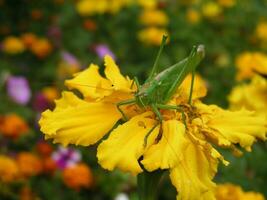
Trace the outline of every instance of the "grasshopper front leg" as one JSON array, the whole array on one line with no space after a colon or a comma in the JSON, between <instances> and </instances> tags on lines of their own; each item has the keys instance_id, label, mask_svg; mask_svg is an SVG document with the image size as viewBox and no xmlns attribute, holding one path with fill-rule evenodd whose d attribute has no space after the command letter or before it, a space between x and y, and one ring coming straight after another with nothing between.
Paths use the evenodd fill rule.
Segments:
<instances>
[{"instance_id":1,"label":"grasshopper front leg","mask_svg":"<svg viewBox=\"0 0 267 200\"><path fill-rule=\"evenodd\" d=\"M187 128L186 120L186 116L183 109L179 106L173 105L172 105L156 104L157 108L161 109L170 110L179 110L177 111L181 112L182 116L182 119L185 126Z\"/></svg>"},{"instance_id":2,"label":"grasshopper front leg","mask_svg":"<svg viewBox=\"0 0 267 200\"><path fill-rule=\"evenodd\" d=\"M120 102L116 104L118 110L122 115L124 120L127 121L128 121L128 119L124 112L123 111L120 107L120 106L133 104L137 102L136 101L135 99L128 99L130 100L125 100Z\"/></svg>"},{"instance_id":3,"label":"grasshopper front leg","mask_svg":"<svg viewBox=\"0 0 267 200\"><path fill-rule=\"evenodd\" d=\"M191 83L189 97L189 99L188 102L190 106L192 103L193 88L194 86L195 72L195 70L193 70L192 75Z\"/></svg>"},{"instance_id":4,"label":"grasshopper front leg","mask_svg":"<svg viewBox=\"0 0 267 200\"><path fill-rule=\"evenodd\" d=\"M158 125L162 124L163 118L156 105L157 104L152 104L151 107L154 112L156 115L159 121L159 122L154 125L149 131L146 135L144 139L144 147L146 147L148 138L153 131Z\"/></svg>"}]
</instances>

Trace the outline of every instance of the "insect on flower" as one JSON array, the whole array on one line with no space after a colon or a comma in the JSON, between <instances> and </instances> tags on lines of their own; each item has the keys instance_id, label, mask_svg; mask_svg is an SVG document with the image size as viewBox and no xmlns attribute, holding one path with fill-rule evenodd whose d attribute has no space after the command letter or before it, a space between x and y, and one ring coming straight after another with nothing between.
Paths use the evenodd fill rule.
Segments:
<instances>
[{"instance_id":1,"label":"insect on flower","mask_svg":"<svg viewBox=\"0 0 267 200\"><path fill-rule=\"evenodd\" d=\"M133 99L125 100L118 103L117 107L123 116L126 121L127 118L120 106L124 105L133 104L137 104L141 108L151 107L150 108L156 115L159 121L149 132L146 137L144 143L145 147L147 143L147 138L154 128L158 126L162 122L163 118L159 110L159 109L168 110L178 110L183 111L179 106L175 105L166 105L173 96L177 89L189 73L192 73L192 79L191 83L189 103L191 103L192 93L194 81L194 76L195 70L197 66L204 57L205 52L203 44L198 46L199 47L194 46L189 56L181 61L166 69L159 73L157 73L158 68L158 64L159 58L167 39L167 36L163 36L161 45L150 75L143 85L141 85L136 77L133 79L137 86L137 91L135 94Z\"/></svg>"}]
</instances>

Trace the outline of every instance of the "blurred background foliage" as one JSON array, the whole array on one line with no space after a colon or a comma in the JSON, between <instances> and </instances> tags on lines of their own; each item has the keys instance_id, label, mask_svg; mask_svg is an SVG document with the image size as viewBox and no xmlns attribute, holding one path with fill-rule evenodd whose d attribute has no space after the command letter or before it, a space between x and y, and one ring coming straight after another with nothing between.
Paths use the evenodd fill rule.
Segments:
<instances>
[{"instance_id":1,"label":"blurred background foliage","mask_svg":"<svg viewBox=\"0 0 267 200\"><path fill-rule=\"evenodd\" d=\"M149 0L78 0L74 1L66 0L0 0L0 125L0 154L12 158L9 166L3 157L0 165L14 167L12 161L20 162L20 154L27 152L26 160L30 159L28 168L40 166L40 171L34 169L13 181L14 176L11 181L0 181L0 199L110 199L114 199L119 193L125 193L132 199L137 199L135 178L117 171L111 173L103 170L97 165L94 148L78 148L66 149L44 142L43 137L38 128L37 121L41 112L48 108L53 108L53 99L60 97L60 91L64 89L64 80L71 77L71 74L85 68L91 63L95 63L103 67L103 53L112 54L123 73L131 77L136 76L143 82L151 69L158 49L162 34L167 32L169 36L169 43L164 50L159 64L163 69L177 62L188 54L193 45L204 44L206 48L206 57L197 70L206 81L209 91L204 101L227 108L228 104L227 98L233 86L239 82L236 78L236 58L245 51L267 53L267 0L163 0L159 1ZM238 184L248 190L258 191L267 195L267 164L266 143L262 142L255 145L251 153L245 153L243 157L237 159L228 152L224 152L225 156L232 163L227 167L222 165L216 178L216 182L230 182ZM84 166L69 174L86 177L78 183L71 184L76 177L68 177L67 167L58 167L54 157L57 152L75 151L82 158L72 161ZM160 199L175 199L176 191L165 178L162 182ZM16 99L12 94L12 84L9 79L19 77L23 80L13 84L16 89L22 91L27 90L29 94L25 101ZM72 159L70 154L63 156L65 160ZM9 126L16 125L15 131ZM8 128L10 134L4 134Z\"/></svg>"}]
</instances>

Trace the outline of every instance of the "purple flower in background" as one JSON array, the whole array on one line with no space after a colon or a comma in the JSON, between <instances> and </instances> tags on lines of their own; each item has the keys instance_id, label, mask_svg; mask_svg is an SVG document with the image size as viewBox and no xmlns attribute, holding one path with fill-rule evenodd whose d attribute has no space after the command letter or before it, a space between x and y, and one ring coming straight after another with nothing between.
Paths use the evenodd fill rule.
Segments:
<instances>
[{"instance_id":1,"label":"purple flower in background","mask_svg":"<svg viewBox=\"0 0 267 200\"><path fill-rule=\"evenodd\" d=\"M103 44L99 44L95 46L95 51L99 58L103 59L105 55L110 55L115 61L115 56L113 52L111 51L107 45Z\"/></svg>"},{"instance_id":2,"label":"purple flower in background","mask_svg":"<svg viewBox=\"0 0 267 200\"><path fill-rule=\"evenodd\" d=\"M28 103L31 97L31 93L27 79L21 76L9 76L7 80L7 91L10 98L15 102L19 104L24 105Z\"/></svg>"},{"instance_id":3,"label":"purple flower in background","mask_svg":"<svg viewBox=\"0 0 267 200\"><path fill-rule=\"evenodd\" d=\"M68 52L64 51L61 53L61 55L62 59L66 62L71 65L79 66L80 64L76 57L72 54Z\"/></svg>"},{"instance_id":4,"label":"purple flower in background","mask_svg":"<svg viewBox=\"0 0 267 200\"><path fill-rule=\"evenodd\" d=\"M49 109L49 104L50 106L49 102L45 96L40 92L36 94L33 101L33 108L36 110L41 112L47 109L48 107Z\"/></svg>"},{"instance_id":5,"label":"purple flower in background","mask_svg":"<svg viewBox=\"0 0 267 200\"><path fill-rule=\"evenodd\" d=\"M78 163L81 159L81 155L80 152L71 148L59 147L57 151L52 154L52 159L56 162L57 166L61 169L65 169L64 168L73 166Z\"/></svg>"}]
</instances>

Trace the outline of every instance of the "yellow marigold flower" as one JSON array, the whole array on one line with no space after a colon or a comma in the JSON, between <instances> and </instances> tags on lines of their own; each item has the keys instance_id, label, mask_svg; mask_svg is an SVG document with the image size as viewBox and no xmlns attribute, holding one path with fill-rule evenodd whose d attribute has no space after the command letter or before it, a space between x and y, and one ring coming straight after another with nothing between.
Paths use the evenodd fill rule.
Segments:
<instances>
[{"instance_id":1,"label":"yellow marigold flower","mask_svg":"<svg viewBox=\"0 0 267 200\"><path fill-rule=\"evenodd\" d=\"M222 9L219 4L218 4L215 2L207 2L209 3L205 3L202 7L202 12L203 16L211 19L218 16L222 13Z\"/></svg>"},{"instance_id":2,"label":"yellow marigold flower","mask_svg":"<svg viewBox=\"0 0 267 200\"><path fill-rule=\"evenodd\" d=\"M15 114L7 114L9 115L1 116L0 117L0 133L7 137L9 137L15 139L29 131L29 128L27 124L22 118Z\"/></svg>"},{"instance_id":3,"label":"yellow marigold flower","mask_svg":"<svg viewBox=\"0 0 267 200\"><path fill-rule=\"evenodd\" d=\"M82 187L87 188L91 187L93 183L93 175L90 169L87 165L83 164L78 164L64 169L63 174L63 182L69 187L76 190L80 190Z\"/></svg>"},{"instance_id":4,"label":"yellow marigold flower","mask_svg":"<svg viewBox=\"0 0 267 200\"><path fill-rule=\"evenodd\" d=\"M243 195L242 199L240 200L265 200L265 198L262 194L254 192L245 192Z\"/></svg>"},{"instance_id":5,"label":"yellow marigold flower","mask_svg":"<svg viewBox=\"0 0 267 200\"><path fill-rule=\"evenodd\" d=\"M145 9L141 15L140 18L141 23L144 25L153 25L164 26L168 24L168 17L164 12L160 10L150 9Z\"/></svg>"},{"instance_id":6,"label":"yellow marigold flower","mask_svg":"<svg viewBox=\"0 0 267 200\"><path fill-rule=\"evenodd\" d=\"M261 22L257 25L256 30L256 35L259 39L263 41L267 41L267 22Z\"/></svg>"},{"instance_id":7,"label":"yellow marigold flower","mask_svg":"<svg viewBox=\"0 0 267 200\"><path fill-rule=\"evenodd\" d=\"M77 2L76 7L77 10L80 15L84 16L88 16L97 14L110 13L115 13L130 3L130 0L81 0Z\"/></svg>"},{"instance_id":8,"label":"yellow marigold flower","mask_svg":"<svg viewBox=\"0 0 267 200\"><path fill-rule=\"evenodd\" d=\"M40 159L35 155L31 153L27 152L20 152L17 156L16 160L21 174L23 175L21 176L27 177L34 176L40 174L42 171L42 163Z\"/></svg>"},{"instance_id":9,"label":"yellow marigold flower","mask_svg":"<svg viewBox=\"0 0 267 200\"><path fill-rule=\"evenodd\" d=\"M265 78L255 75L252 79L250 83L244 83L240 85L234 87L230 94L228 98L230 103L230 107L232 110L236 110L240 109L244 107L249 110L254 111L262 115L266 115L267 118L267 81Z\"/></svg>"},{"instance_id":10,"label":"yellow marigold flower","mask_svg":"<svg viewBox=\"0 0 267 200\"><path fill-rule=\"evenodd\" d=\"M264 196L262 194L254 192L244 192L241 187L230 183L225 183L227 184L221 184L216 187L216 199L219 200L265 200Z\"/></svg>"},{"instance_id":11,"label":"yellow marigold flower","mask_svg":"<svg viewBox=\"0 0 267 200\"><path fill-rule=\"evenodd\" d=\"M109 136L99 144L97 151L98 163L105 169L112 170L116 168L134 174L144 172L140 164L148 171L153 171L159 169L170 169L170 179L179 192L179 199L214 199L215 184L212 180L217 171L218 164L220 160L225 164L229 164L213 146L235 149L235 145L239 145L249 151L251 146L258 138L264 140L267 128L263 118L248 110L232 111L225 110L215 105L205 105L198 99L206 95L206 89L204 83L198 76L195 81L196 85L193 91L193 98L192 105L188 104L189 95L190 77L187 77L177 91L169 105L179 105L183 111L160 109L163 119L162 124L155 126L158 122L156 115L150 108L142 109L135 104L122 107L129 120L112 130L117 121L122 118L122 114L118 111L116 104L124 100L132 99L136 90L129 78L121 75L119 69L110 56L105 56L105 78L100 76L97 66L92 64L89 68L76 75L74 79L66 81L67 87L78 89L84 98L79 98L71 92L64 92L61 99L56 101L56 108L52 111L48 110L43 113L39 123L47 139L51 138L54 142L66 145L73 144L86 146L95 144L111 130ZM145 137L147 141L145 146Z\"/></svg>"},{"instance_id":12,"label":"yellow marigold flower","mask_svg":"<svg viewBox=\"0 0 267 200\"><path fill-rule=\"evenodd\" d=\"M139 40L145 43L146 44L150 45L154 45L159 46L161 44L161 40L163 35L168 35L168 31L162 28L152 27L148 27L150 28L146 28L140 31L139 30L138 36Z\"/></svg>"},{"instance_id":13,"label":"yellow marigold flower","mask_svg":"<svg viewBox=\"0 0 267 200\"><path fill-rule=\"evenodd\" d=\"M7 183L11 182L17 179L19 175L19 171L16 162L12 159L6 156L2 155L0 155L0 181Z\"/></svg>"},{"instance_id":14,"label":"yellow marigold flower","mask_svg":"<svg viewBox=\"0 0 267 200\"><path fill-rule=\"evenodd\" d=\"M218 4L224 7L232 7L236 4L236 0L217 0Z\"/></svg>"},{"instance_id":15,"label":"yellow marigold flower","mask_svg":"<svg viewBox=\"0 0 267 200\"><path fill-rule=\"evenodd\" d=\"M230 183L225 183L227 184L219 184L216 188L216 199L219 200L241 200L243 192L241 187L236 185L234 185Z\"/></svg>"},{"instance_id":16,"label":"yellow marigold flower","mask_svg":"<svg viewBox=\"0 0 267 200\"><path fill-rule=\"evenodd\" d=\"M259 74L267 75L267 55L264 54L259 52L245 52L241 54L236 58L236 66L238 71L236 76L237 80L240 80L250 78L254 75L258 73Z\"/></svg>"},{"instance_id":17,"label":"yellow marigold flower","mask_svg":"<svg viewBox=\"0 0 267 200\"><path fill-rule=\"evenodd\" d=\"M48 41L50 40L44 39L39 39L37 40L33 43L33 44L30 49L34 55L35 53L35 55L40 58L44 58L50 54L52 50L52 44Z\"/></svg>"},{"instance_id":18,"label":"yellow marigold flower","mask_svg":"<svg viewBox=\"0 0 267 200\"><path fill-rule=\"evenodd\" d=\"M157 0L137 0L137 3L141 6L146 9L152 9L156 8L157 4Z\"/></svg>"},{"instance_id":19,"label":"yellow marigold flower","mask_svg":"<svg viewBox=\"0 0 267 200\"><path fill-rule=\"evenodd\" d=\"M24 52L25 48L24 44L18 37L10 36L6 38L2 41L2 47L4 52L10 54L18 54Z\"/></svg>"},{"instance_id":20,"label":"yellow marigold flower","mask_svg":"<svg viewBox=\"0 0 267 200\"><path fill-rule=\"evenodd\" d=\"M186 18L189 23L193 24L197 24L201 19L200 13L196 10L194 9L188 9L186 12Z\"/></svg>"}]
</instances>

